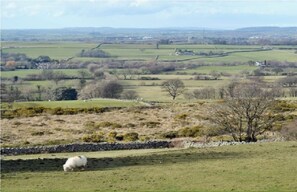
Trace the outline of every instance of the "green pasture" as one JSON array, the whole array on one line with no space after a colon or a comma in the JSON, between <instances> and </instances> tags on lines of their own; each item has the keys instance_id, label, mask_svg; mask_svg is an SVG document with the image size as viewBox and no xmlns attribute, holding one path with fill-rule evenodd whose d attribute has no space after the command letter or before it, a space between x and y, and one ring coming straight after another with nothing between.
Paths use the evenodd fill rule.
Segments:
<instances>
[{"instance_id":1,"label":"green pasture","mask_svg":"<svg viewBox=\"0 0 297 192\"><path fill-rule=\"evenodd\" d=\"M167 56L160 59L166 59L170 60L172 58L173 60L180 61L199 62L203 61L207 63L231 63L235 62L246 63L250 61L258 61L271 60L284 62L287 61L292 62L296 62L297 60L297 55L291 50L267 50L269 51L264 51L244 52L240 52L232 53L227 56L222 56L224 57L218 56L207 57L201 56Z\"/></svg>"},{"instance_id":2,"label":"green pasture","mask_svg":"<svg viewBox=\"0 0 297 192\"><path fill-rule=\"evenodd\" d=\"M190 73L195 73L208 74L212 72L218 72L230 74L234 75L235 74L239 74L244 71L252 72L254 70L258 68L259 67L247 65L225 66L217 66L211 65L213 66L202 66L194 69L190 69L182 70L182 72L186 72L192 74Z\"/></svg>"},{"instance_id":3,"label":"green pasture","mask_svg":"<svg viewBox=\"0 0 297 192\"><path fill-rule=\"evenodd\" d=\"M193 44L175 45L159 45L159 49L157 49L155 44L102 44L100 48L110 54L112 59L137 60L144 60L149 61L154 60L159 55L158 61L171 61L198 62L203 61L208 63L227 62L244 62L260 60L260 61L265 60L288 61L295 62L297 61L297 57L294 50L280 50L280 48L295 48L288 46L273 46L274 50L256 51L256 50L261 48L261 46L238 45L197 45ZM2 45L3 52L23 53L27 54L27 56L35 58L41 55L47 55L54 59L63 59L71 57L75 57L74 60L79 61L102 61L102 58L81 58L75 56L83 49L88 49L93 48L99 45L99 43L89 43L67 42L3 42ZM211 56L213 57L197 56L176 56L174 52L175 48L182 49L186 49L196 51L203 51L207 52L211 51L216 52L225 52L238 51L234 53L231 53L227 56L221 57ZM252 52L239 52L241 51L254 51Z\"/></svg>"},{"instance_id":4,"label":"green pasture","mask_svg":"<svg viewBox=\"0 0 297 192\"><path fill-rule=\"evenodd\" d=\"M187 49L191 50L196 49L208 49L213 50L217 49L232 50L248 50L261 49L264 47L260 45L228 45L210 44L171 44L169 45L159 45L159 49L176 49L174 48L183 49ZM295 45L275 45L273 46L269 46L270 48L275 49L297 49L297 46Z\"/></svg>"},{"instance_id":5,"label":"green pasture","mask_svg":"<svg viewBox=\"0 0 297 192\"><path fill-rule=\"evenodd\" d=\"M59 154L29 155L25 155L10 157L2 157L1 176L1 191L28 192L42 191L46 192L97 191L199 191L269 191L295 191L297 187L296 172L297 146L297 142L278 142L274 143L261 143L231 146L227 146L210 148L195 148L175 150L140 150L114 151L79 153L88 157L88 165L86 171L63 172L62 167L68 157L79 154L77 153Z\"/></svg>"},{"instance_id":6,"label":"green pasture","mask_svg":"<svg viewBox=\"0 0 297 192\"><path fill-rule=\"evenodd\" d=\"M197 87L195 88L204 87L212 87L216 88L227 84L227 83L231 80L227 78L223 78L219 80L195 80L189 79L192 77L190 76L189 75L187 79L178 78L182 80L186 88L191 87ZM146 89L151 89L148 87L152 87L157 86L161 87L163 81L165 80L161 79L163 80L154 80L150 81L146 80L122 80L118 81L125 87L134 86L143 86L148 88ZM164 74L164 79L168 78L166 74L165 76ZM158 76L162 78L163 76Z\"/></svg>"},{"instance_id":7,"label":"green pasture","mask_svg":"<svg viewBox=\"0 0 297 192\"><path fill-rule=\"evenodd\" d=\"M223 50L241 50L252 49L252 50L256 49L260 49L261 47L262 46L246 45L225 45L207 44L171 44L169 45L159 45L159 48L162 49L176 49L174 48L181 49L186 49L190 50L201 49L214 50L218 49Z\"/></svg>"},{"instance_id":8,"label":"green pasture","mask_svg":"<svg viewBox=\"0 0 297 192\"><path fill-rule=\"evenodd\" d=\"M295 54L293 50L272 50L268 51L264 51L249 53L245 52L239 53L234 53L233 55L244 60L250 60L257 61L269 60L280 61L297 62L297 54Z\"/></svg>"},{"instance_id":9,"label":"green pasture","mask_svg":"<svg viewBox=\"0 0 297 192\"><path fill-rule=\"evenodd\" d=\"M45 42L12 42L3 42L2 44L2 48L3 52L12 53L23 53L27 55L29 57L36 58L39 56L43 55L48 56L53 59L65 59L71 57L75 57L77 53L78 53L83 49L89 49L97 46L98 44L92 43L88 43L66 42L55 42L51 43Z\"/></svg>"},{"instance_id":10,"label":"green pasture","mask_svg":"<svg viewBox=\"0 0 297 192\"><path fill-rule=\"evenodd\" d=\"M6 78L11 78L15 76L22 78L26 77L28 75L37 75L42 74L42 71L44 70L36 69L22 69L24 70L6 71L1 71L1 77ZM56 72L61 72L68 76L75 77L79 77L79 71L84 71L88 73L89 73L87 69L54 69L51 71Z\"/></svg>"},{"instance_id":11,"label":"green pasture","mask_svg":"<svg viewBox=\"0 0 297 192\"><path fill-rule=\"evenodd\" d=\"M66 49L67 47L74 48L91 48L95 47L100 43L89 43L73 42L69 42L65 41L61 42L62 41L56 41L58 42L52 41L54 42L1 42L2 45L1 45L3 49L12 48L28 48L32 47L47 48L65 47Z\"/></svg>"},{"instance_id":12,"label":"green pasture","mask_svg":"<svg viewBox=\"0 0 297 192\"><path fill-rule=\"evenodd\" d=\"M32 58L36 58L39 56L48 56L52 59L64 59L76 56L82 49L83 48L71 47L31 47L27 48L14 48L4 49L3 52L12 53L23 53Z\"/></svg>"},{"instance_id":13,"label":"green pasture","mask_svg":"<svg viewBox=\"0 0 297 192\"><path fill-rule=\"evenodd\" d=\"M140 106L143 104L135 101L122 100L112 99L92 99L90 100L84 100L56 101L44 101L24 102L14 102L13 105L13 109L23 108L36 107L55 108L59 107L64 108L82 108L103 107L125 107ZM1 103L1 108L5 108L6 103Z\"/></svg>"}]
</instances>

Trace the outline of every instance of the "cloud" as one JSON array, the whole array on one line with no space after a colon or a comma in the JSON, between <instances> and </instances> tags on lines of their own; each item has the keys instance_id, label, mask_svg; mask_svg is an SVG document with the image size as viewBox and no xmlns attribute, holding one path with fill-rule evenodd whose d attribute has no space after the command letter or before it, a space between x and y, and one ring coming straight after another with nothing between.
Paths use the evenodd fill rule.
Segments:
<instances>
[{"instance_id":1,"label":"cloud","mask_svg":"<svg viewBox=\"0 0 297 192\"><path fill-rule=\"evenodd\" d=\"M242 24L241 20L250 21L245 23L256 23L261 21L262 25L271 21L276 20L280 23L286 23L290 21L291 25L297 25L297 22L292 19L297 17L297 0L1 0L2 4L1 11L1 18L3 26L12 25L20 21L29 27L37 28L33 26L42 20L44 22L51 21L52 25L58 22L62 25L69 26L85 25L94 26L102 25L109 26L139 26L143 27L147 26L151 27L156 26L183 26L210 25L214 26L219 25L227 21L235 26L236 23ZM59 17L59 21L55 20Z\"/></svg>"}]
</instances>

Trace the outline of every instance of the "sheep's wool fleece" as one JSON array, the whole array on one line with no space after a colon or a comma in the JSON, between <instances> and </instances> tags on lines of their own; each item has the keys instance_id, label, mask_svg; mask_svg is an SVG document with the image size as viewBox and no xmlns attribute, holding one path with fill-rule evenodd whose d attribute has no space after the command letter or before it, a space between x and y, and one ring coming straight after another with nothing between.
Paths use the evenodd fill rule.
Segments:
<instances>
[{"instance_id":1,"label":"sheep's wool fleece","mask_svg":"<svg viewBox=\"0 0 297 192\"><path fill-rule=\"evenodd\" d=\"M68 158L66 162L63 166L65 172L66 171L73 170L74 168L81 167L85 167L87 163L87 158L84 156L76 156L74 157Z\"/></svg>"}]
</instances>

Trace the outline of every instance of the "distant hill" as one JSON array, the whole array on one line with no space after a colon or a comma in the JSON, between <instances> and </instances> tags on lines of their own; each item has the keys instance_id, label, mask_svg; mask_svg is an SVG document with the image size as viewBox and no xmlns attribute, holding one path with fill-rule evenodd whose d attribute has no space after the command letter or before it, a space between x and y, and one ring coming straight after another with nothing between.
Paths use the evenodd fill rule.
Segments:
<instances>
[{"instance_id":1,"label":"distant hill","mask_svg":"<svg viewBox=\"0 0 297 192\"><path fill-rule=\"evenodd\" d=\"M235 31L250 32L262 32L260 33L267 32L293 32L297 33L297 27L247 27L245 28L240 28L235 30Z\"/></svg>"},{"instance_id":2,"label":"distant hill","mask_svg":"<svg viewBox=\"0 0 297 192\"><path fill-rule=\"evenodd\" d=\"M247 39L251 37L259 36L262 38L273 38L278 39L285 38L289 41L293 40L293 41L297 40L297 27L250 27L231 30L212 29L197 27L185 27L157 28L123 28L101 27L75 27L71 28L49 29L17 29L1 30L1 41L78 41L91 41L116 43L129 42L143 42L143 37L149 37L150 42L156 42L161 39L172 39L176 42L187 42L189 37L193 37L197 39L221 39L216 43L220 43L222 39L227 38Z\"/></svg>"}]
</instances>

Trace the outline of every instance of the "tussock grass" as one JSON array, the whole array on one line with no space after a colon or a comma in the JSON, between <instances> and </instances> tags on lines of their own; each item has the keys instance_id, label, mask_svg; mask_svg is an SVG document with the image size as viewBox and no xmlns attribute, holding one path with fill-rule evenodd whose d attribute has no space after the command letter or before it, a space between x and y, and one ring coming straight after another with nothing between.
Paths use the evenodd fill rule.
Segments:
<instances>
[{"instance_id":1,"label":"tussock grass","mask_svg":"<svg viewBox=\"0 0 297 192\"><path fill-rule=\"evenodd\" d=\"M84 113L72 115L51 115L47 114L33 117L26 117L10 119L1 119L2 135L6 137L3 141L3 146L21 146L25 143L28 145L47 145L50 140L51 142L58 141L81 142L82 137L87 134L92 134L98 131L102 132L105 137L112 131L116 131L120 134L135 132L139 134L139 138L148 137L152 139L158 139L165 132L172 130L179 130L185 125L175 119L177 114L187 114L187 126L194 126L204 119L197 118L197 114L205 115L205 108L201 108L201 104L193 104L190 109L187 105L177 104L169 104L164 107L146 108L136 108L132 107L112 110L97 114L86 114ZM61 107L63 102L61 102Z\"/></svg>"}]
</instances>

